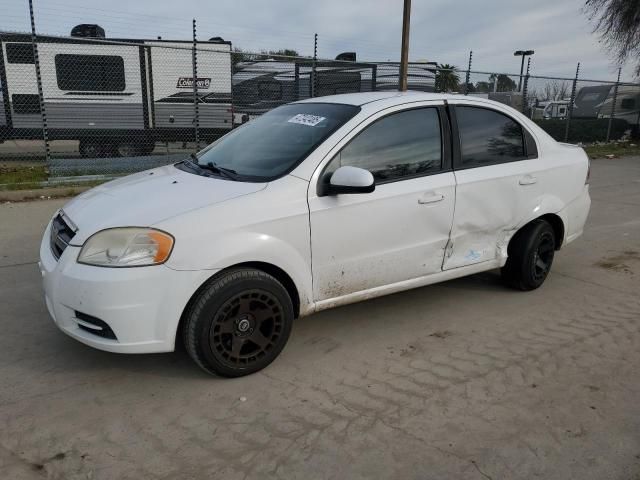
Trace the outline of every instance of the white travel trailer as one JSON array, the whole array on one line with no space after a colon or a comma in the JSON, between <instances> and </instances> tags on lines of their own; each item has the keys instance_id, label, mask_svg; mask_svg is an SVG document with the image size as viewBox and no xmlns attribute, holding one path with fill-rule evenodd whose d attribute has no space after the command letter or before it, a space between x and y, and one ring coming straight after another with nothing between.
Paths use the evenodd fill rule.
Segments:
<instances>
[{"instance_id":1,"label":"white travel trailer","mask_svg":"<svg viewBox=\"0 0 640 480\"><path fill-rule=\"evenodd\" d=\"M548 101L543 101L538 103L532 110L532 114L531 118L534 120L545 119L564 119L567 117L570 101L571 100L552 100Z\"/></svg>"},{"instance_id":2,"label":"white travel trailer","mask_svg":"<svg viewBox=\"0 0 640 480\"><path fill-rule=\"evenodd\" d=\"M37 44L49 138L53 140L79 140L80 153L85 156L117 155L127 156L151 153L156 141L186 141L195 138L195 114L191 41L123 39L103 39L104 31L96 26L90 26L93 36L87 37L87 29L71 37L38 37ZM42 122L33 49L29 35L0 32L0 141L11 139L38 139L42 137ZM218 38L198 43L197 72L198 123L200 139L210 141L231 129L233 122L231 98L231 43Z\"/></svg>"}]
</instances>

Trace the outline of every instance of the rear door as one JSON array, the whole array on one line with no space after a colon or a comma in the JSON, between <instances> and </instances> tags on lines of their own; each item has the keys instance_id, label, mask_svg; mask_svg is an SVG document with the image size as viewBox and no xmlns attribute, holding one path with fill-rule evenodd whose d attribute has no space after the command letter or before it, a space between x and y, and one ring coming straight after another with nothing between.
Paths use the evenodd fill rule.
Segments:
<instances>
[{"instance_id":1,"label":"rear door","mask_svg":"<svg viewBox=\"0 0 640 480\"><path fill-rule=\"evenodd\" d=\"M435 105L409 109L405 106L376 114L366 126L341 141L330 155L331 160L326 167L321 166L311 182L309 196L314 297L316 302L435 273L441 271L444 252L449 236L455 198L455 181L450 166L448 122L443 108ZM329 179L333 171L345 165L360 167L372 172L376 181L375 191L370 193L322 196L317 189L318 184Z\"/></svg>"},{"instance_id":2,"label":"rear door","mask_svg":"<svg viewBox=\"0 0 640 480\"><path fill-rule=\"evenodd\" d=\"M459 137L459 143L455 145L454 168L457 185L455 211L450 241L443 263L444 270L496 260L506 254L507 241L513 232L530 213L530 208L540 194L541 180L539 172L541 166L537 159L537 149L533 137L520 123L506 113L490 106L466 104L460 101L453 101L450 108L455 139Z\"/></svg>"}]
</instances>

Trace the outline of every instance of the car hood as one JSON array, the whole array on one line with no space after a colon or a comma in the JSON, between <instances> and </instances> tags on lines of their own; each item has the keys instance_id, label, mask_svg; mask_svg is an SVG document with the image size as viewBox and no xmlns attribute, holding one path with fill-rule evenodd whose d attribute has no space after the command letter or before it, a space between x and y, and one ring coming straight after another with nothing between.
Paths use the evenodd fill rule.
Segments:
<instances>
[{"instance_id":1,"label":"car hood","mask_svg":"<svg viewBox=\"0 0 640 480\"><path fill-rule=\"evenodd\" d=\"M72 241L73 245L81 245L90 236L101 229L126 226L150 226L164 220L189 211L213 205L241 196L253 193L265 188L267 183L248 183L201 176L180 170L172 165L138 173L106 183L81 194L63 207L66 216L74 223L78 230Z\"/></svg>"}]
</instances>

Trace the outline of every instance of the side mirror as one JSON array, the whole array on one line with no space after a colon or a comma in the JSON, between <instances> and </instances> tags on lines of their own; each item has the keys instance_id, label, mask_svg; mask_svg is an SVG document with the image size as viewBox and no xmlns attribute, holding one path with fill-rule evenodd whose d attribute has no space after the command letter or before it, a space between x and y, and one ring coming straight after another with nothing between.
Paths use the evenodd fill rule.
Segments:
<instances>
[{"instance_id":1,"label":"side mirror","mask_svg":"<svg viewBox=\"0 0 640 480\"><path fill-rule=\"evenodd\" d=\"M339 168L332 174L329 182L323 192L327 195L365 193L372 193L375 189L375 181L372 173L367 170L361 168L350 166L344 166Z\"/></svg>"}]
</instances>

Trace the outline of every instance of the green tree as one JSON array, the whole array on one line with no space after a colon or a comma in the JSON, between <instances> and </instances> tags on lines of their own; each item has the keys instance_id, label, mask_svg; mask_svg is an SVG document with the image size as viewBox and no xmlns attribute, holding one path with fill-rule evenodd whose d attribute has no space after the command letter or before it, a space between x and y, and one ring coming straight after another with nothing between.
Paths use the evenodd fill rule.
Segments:
<instances>
[{"instance_id":1,"label":"green tree","mask_svg":"<svg viewBox=\"0 0 640 480\"><path fill-rule=\"evenodd\" d=\"M515 81L511 79L508 75L504 74L493 74L489 76L489 81L490 91L494 91L494 86L497 81L497 88L495 88L495 91L502 92L511 92L517 90L517 85Z\"/></svg>"},{"instance_id":2,"label":"green tree","mask_svg":"<svg viewBox=\"0 0 640 480\"><path fill-rule=\"evenodd\" d=\"M441 92L449 92L458 90L459 78L456 67L448 64L438 64L435 82L436 91Z\"/></svg>"},{"instance_id":3,"label":"green tree","mask_svg":"<svg viewBox=\"0 0 640 480\"><path fill-rule=\"evenodd\" d=\"M640 0L586 0L585 9L591 21L595 22L595 31L599 33L606 46L617 58L621 65L631 58L635 63L635 73L640 77Z\"/></svg>"}]
</instances>

